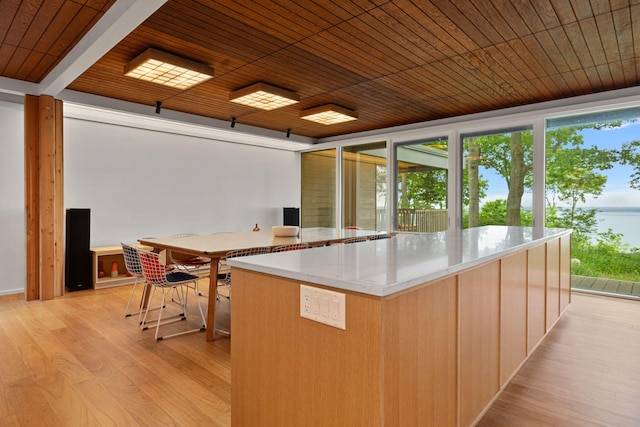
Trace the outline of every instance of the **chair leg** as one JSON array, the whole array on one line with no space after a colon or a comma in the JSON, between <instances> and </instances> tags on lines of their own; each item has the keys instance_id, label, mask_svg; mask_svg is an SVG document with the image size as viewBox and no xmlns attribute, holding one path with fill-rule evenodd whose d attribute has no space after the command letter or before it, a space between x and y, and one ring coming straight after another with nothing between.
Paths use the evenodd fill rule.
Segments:
<instances>
[{"instance_id":1,"label":"chair leg","mask_svg":"<svg viewBox=\"0 0 640 427\"><path fill-rule=\"evenodd\" d=\"M129 317L136 314L140 314L142 310L142 309L136 312L134 312L130 313L129 310L135 291L137 287L138 283L137 278L136 280L133 285L133 286L125 311L125 317ZM143 292L143 296L144 298L144 294Z\"/></svg>"},{"instance_id":2,"label":"chair leg","mask_svg":"<svg viewBox=\"0 0 640 427\"><path fill-rule=\"evenodd\" d=\"M206 319L199 300L198 298L197 282L194 282L194 286L192 288L187 285L181 285L187 287L186 291L182 288L176 292L180 295L180 299L183 303L182 307L183 311L181 319L176 319L169 321L161 322L159 317L156 329L155 339L160 340L190 333L202 331L206 330ZM159 327L166 324L174 322L178 320L186 320L187 309L188 291L190 287L193 291L194 295L201 316L202 326L200 327L167 335L159 336ZM163 290L163 303L165 302L166 294Z\"/></svg>"},{"instance_id":3,"label":"chair leg","mask_svg":"<svg viewBox=\"0 0 640 427\"><path fill-rule=\"evenodd\" d=\"M142 331L149 329L149 325L155 322L156 328L161 321L162 314L166 307L166 293L168 292L166 287L161 288L162 297L162 301L160 307L151 309L148 307L150 307L158 287L154 286L151 295L149 299L148 306L145 312L145 316L140 324ZM172 323L178 321L185 320L185 315L184 306L181 305L181 313L172 316L166 319L165 320L164 324ZM154 310L159 310L158 318L151 320L147 321L148 313Z\"/></svg>"},{"instance_id":4,"label":"chair leg","mask_svg":"<svg viewBox=\"0 0 640 427\"><path fill-rule=\"evenodd\" d=\"M216 289L216 299L219 303L221 300L220 295L218 289L219 286L225 286L229 290L228 295L223 296L229 300L229 305L230 303L230 288L227 284L223 284L221 285L217 284ZM214 326L213 324L214 331L213 329L214 334L219 333L227 336L231 336L230 331L216 328L215 323L215 315L214 318Z\"/></svg>"},{"instance_id":5,"label":"chair leg","mask_svg":"<svg viewBox=\"0 0 640 427\"><path fill-rule=\"evenodd\" d=\"M204 313L198 297L202 295L199 291L197 281L194 284L194 293L195 297L201 317L202 321L202 330L206 330L207 325L206 322L206 317Z\"/></svg>"},{"instance_id":6,"label":"chair leg","mask_svg":"<svg viewBox=\"0 0 640 427\"><path fill-rule=\"evenodd\" d=\"M147 303L147 307L144 313L144 316L140 322L140 326L142 330L144 330L148 329L147 325L146 327L148 314L150 310L151 301L152 302L155 295L156 288L154 286L151 292L151 294ZM161 304L160 311L164 308Z\"/></svg>"},{"instance_id":7,"label":"chair leg","mask_svg":"<svg viewBox=\"0 0 640 427\"><path fill-rule=\"evenodd\" d=\"M138 314L138 322L141 328L147 323L146 319L149 312L158 310L165 307L161 306L151 308L151 304L155 290L155 286L151 293L149 299L146 301L147 305L145 308L144 305L147 295L149 291L150 286L145 283L140 283L143 287L140 303L140 310L130 314ZM151 320L152 323L155 320Z\"/></svg>"}]
</instances>

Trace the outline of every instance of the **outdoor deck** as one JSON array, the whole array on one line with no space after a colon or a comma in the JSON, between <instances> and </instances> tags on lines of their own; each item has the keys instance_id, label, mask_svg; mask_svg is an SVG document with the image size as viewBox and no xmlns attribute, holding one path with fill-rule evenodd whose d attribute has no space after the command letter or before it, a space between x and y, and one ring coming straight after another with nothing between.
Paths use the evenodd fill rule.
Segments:
<instances>
[{"instance_id":1,"label":"outdoor deck","mask_svg":"<svg viewBox=\"0 0 640 427\"><path fill-rule=\"evenodd\" d=\"M640 298L640 283L602 278L597 278L593 277L572 275L572 289L576 291L582 291L602 293L607 293L630 297Z\"/></svg>"}]
</instances>

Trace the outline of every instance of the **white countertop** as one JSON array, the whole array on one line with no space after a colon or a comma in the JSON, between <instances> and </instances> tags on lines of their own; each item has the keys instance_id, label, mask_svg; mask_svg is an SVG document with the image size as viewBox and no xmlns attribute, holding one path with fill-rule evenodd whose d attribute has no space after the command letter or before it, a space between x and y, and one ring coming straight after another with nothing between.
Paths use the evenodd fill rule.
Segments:
<instances>
[{"instance_id":1,"label":"white countertop","mask_svg":"<svg viewBox=\"0 0 640 427\"><path fill-rule=\"evenodd\" d=\"M569 229L493 226L487 226L452 232L442 232L419 234L400 234L390 239L377 240L351 244L344 244L294 251L230 259L228 263L232 266L283 277L378 296L386 296L510 254L571 232Z\"/></svg>"}]
</instances>

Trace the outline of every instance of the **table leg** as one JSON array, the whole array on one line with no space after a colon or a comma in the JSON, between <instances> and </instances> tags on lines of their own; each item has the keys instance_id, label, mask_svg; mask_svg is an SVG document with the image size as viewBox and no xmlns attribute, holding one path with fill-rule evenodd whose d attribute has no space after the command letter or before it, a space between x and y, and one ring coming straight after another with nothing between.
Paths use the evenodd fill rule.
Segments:
<instances>
[{"instance_id":1,"label":"table leg","mask_svg":"<svg viewBox=\"0 0 640 427\"><path fill-rule=\"evenodd\" d=\"M207 320L206 339L208 341L213 341L215 338L215 312L217 289L218 270L219 258L211 258L209 283Z\"/></svg>"}]
</instances>

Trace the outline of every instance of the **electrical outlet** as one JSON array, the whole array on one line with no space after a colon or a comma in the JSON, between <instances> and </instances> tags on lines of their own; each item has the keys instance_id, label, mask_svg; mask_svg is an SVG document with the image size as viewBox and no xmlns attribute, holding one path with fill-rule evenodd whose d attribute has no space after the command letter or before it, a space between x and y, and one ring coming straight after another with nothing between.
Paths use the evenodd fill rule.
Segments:
<instances>
[{"instance_id":1,"label":"electrical outlet","mask_svg":"<svg viewBox=\"0 0 640 427\"><path fill-rule=\"evenodd\" d=\"M341 329L346 330L346 294L300 284L300 316L315 321L334 327Z\"/></svg>"}]
</instances>

